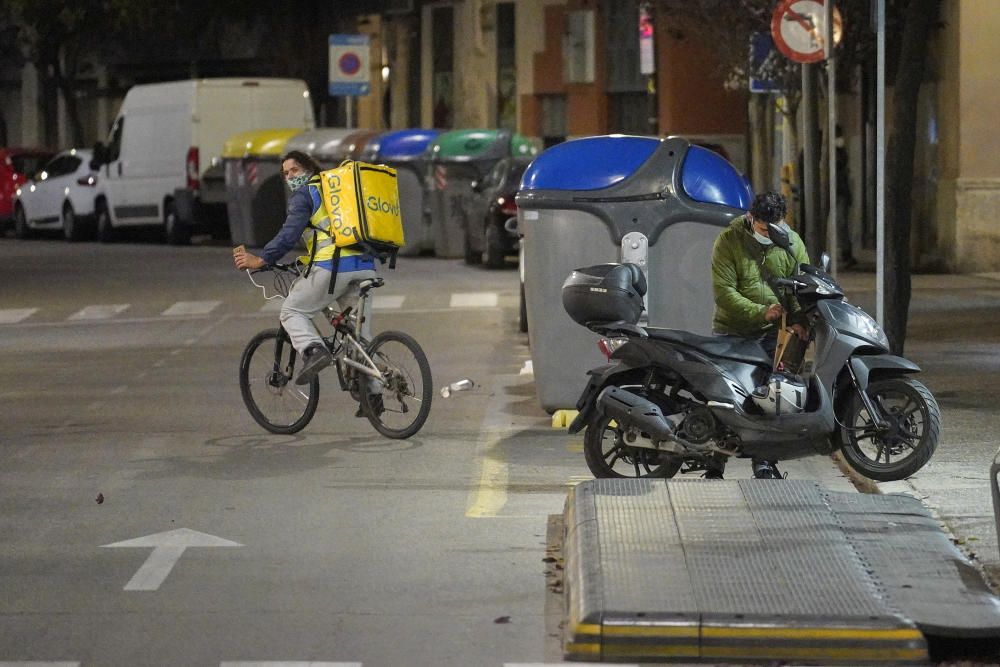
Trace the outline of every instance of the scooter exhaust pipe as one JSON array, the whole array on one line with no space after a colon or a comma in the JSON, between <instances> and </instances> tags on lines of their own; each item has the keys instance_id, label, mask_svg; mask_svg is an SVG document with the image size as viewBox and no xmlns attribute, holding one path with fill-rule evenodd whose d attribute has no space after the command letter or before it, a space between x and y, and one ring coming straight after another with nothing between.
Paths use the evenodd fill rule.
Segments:
<instances>
[{"instance_id":1,"label":"scooter exhaust pipe","mask_svg":"<svg viewBox=\"0 0 1000 667\"><path fill-rule=\"evenodd\" d=\"M602 391L598 397L597 402L600 410L617 421L620 425L633 427L649 435L650 439L655 442L672 441L678 441L673 426L666 418L659 407L650 401L632 392L613 386L609 386Z\"/></svg>"}]
</instances>

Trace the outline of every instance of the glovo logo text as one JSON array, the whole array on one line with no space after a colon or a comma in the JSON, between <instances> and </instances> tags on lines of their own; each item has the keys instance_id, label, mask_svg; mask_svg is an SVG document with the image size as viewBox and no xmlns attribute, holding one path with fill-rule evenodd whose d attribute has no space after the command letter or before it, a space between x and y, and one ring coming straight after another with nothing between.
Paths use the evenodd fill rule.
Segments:
<instances>
[{"instance_id":1,"label":"glovo logo text","mask_svg":"<svg viewBox=\"0 0 1000 667\"><path fill-rule=\"evenodd\" d=\"M370 195L366 201L366 206L370 211L396 216L400 216L400 206L398 202L393 202L382 199L374 195Z\"/></svg>"},{"instance_id":2,"label":"glovo logo text","mask_svg":"<svg viewBox=\"0 0 1000 667\"><path fill-rule=\"evenodd\" d=\"M352 236L354 231L352 227L346 223L342 203L342 180L340 175L335 173L328 173L326 176L326 183L328 190L327 209L328 209L331 228L334 233L347 237Z\"/></svg>"}]
</instances>

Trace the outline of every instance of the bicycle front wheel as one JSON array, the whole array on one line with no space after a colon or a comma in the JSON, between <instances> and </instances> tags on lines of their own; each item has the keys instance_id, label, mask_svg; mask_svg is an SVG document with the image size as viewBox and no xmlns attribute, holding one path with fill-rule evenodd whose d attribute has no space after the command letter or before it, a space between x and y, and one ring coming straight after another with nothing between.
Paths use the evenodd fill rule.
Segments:
<instances>
[{"instance_id":1,"label":"bicycle front wheel","mask_svg":"<svg viewBox=\"0 0 1000 667\"><path fill-rule=\"evenodd\" d=\"M305 427L315 414L319 398L319 381L316 377L307 385L295 385L293 378L297 355L287 335L281 328L261 331L248 344L242 356L239 375L239 381L242 397L249 412L256 422L269 432L279 434L293 434Z\"/></svg>"},{"instance_id":2,"label":"bicycle front wheel","mask_svg":"<svg viewBox=\"0 0 1000 667\"><path fill-rule=\"evenodd\" d=\"M381 434L389 438L400 439L408 438L418 432L425 422L430 412L433 390L430 368L426 356L416 341L407 334L389 331L381 333L373 339L367 350L383 377L382 393L362 392L362 408L373 427ZM361 382L366 382L365 376L360 376Z\"/></svg>"}]
</instances>

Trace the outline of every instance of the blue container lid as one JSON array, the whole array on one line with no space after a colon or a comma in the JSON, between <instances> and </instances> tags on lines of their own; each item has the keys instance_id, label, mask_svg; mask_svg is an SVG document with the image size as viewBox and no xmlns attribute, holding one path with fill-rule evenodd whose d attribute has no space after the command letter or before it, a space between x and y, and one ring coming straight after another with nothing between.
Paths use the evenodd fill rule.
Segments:
<instances>
[{"instance_id":1,"label":"blue container lid","mask_svg":"<svg viewBox=\"0 0 1000 667\"><path fill-rule=\"evenodd\" d=\"M723 205L742 210L748 210L752 200L752 190L748 181L735 167L717 153L700 146L691 146L687 152L681 170L681 183L684 191L691 199L699 202Z\"/></svg>"},{"instance_id":2,"label":"blue container lid","mask_svg":"<svg viewBox=\"0 0 1000 667\"><path fill-rule=\"evenodd\" d=\"M384 133L373 140L375 144L372 150L374 159L387 160L402 160L411 159L421 156L425 151L430 143L439 135L441 131L430 129L408 129Z\"/></svg>"},{"instance_id":3,"label":"blue container lid","mask_svg":"<svg viewBox=\"0 0 1000 667\"><path fill-rule=\"evenodd\" d=\"M571 190L575 191L598 190L610 187L624 180L633 174L648 160L661 144L659 139L648 137L612 135L577 139L553 146L536 157L522 178L521 189L526 190Z\"/></svg>"}]
</instances>

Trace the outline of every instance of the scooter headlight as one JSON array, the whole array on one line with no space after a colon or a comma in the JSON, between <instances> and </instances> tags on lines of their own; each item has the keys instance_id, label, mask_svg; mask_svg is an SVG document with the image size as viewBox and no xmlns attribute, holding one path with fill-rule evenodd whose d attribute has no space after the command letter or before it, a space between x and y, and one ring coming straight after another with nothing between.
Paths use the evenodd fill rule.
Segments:
<instances>
[{"instance_id":1,"label":"scooter headlight","mask_svg":"<svg viewBox=\"0 0 1000 667\"><path fill-rule=\"evenodd\" d=\"M865 337L887 349L890 347L887 336L876 320L860 308L855 308L856 317L859 330Z\"/></svg>"}]
</instances>

